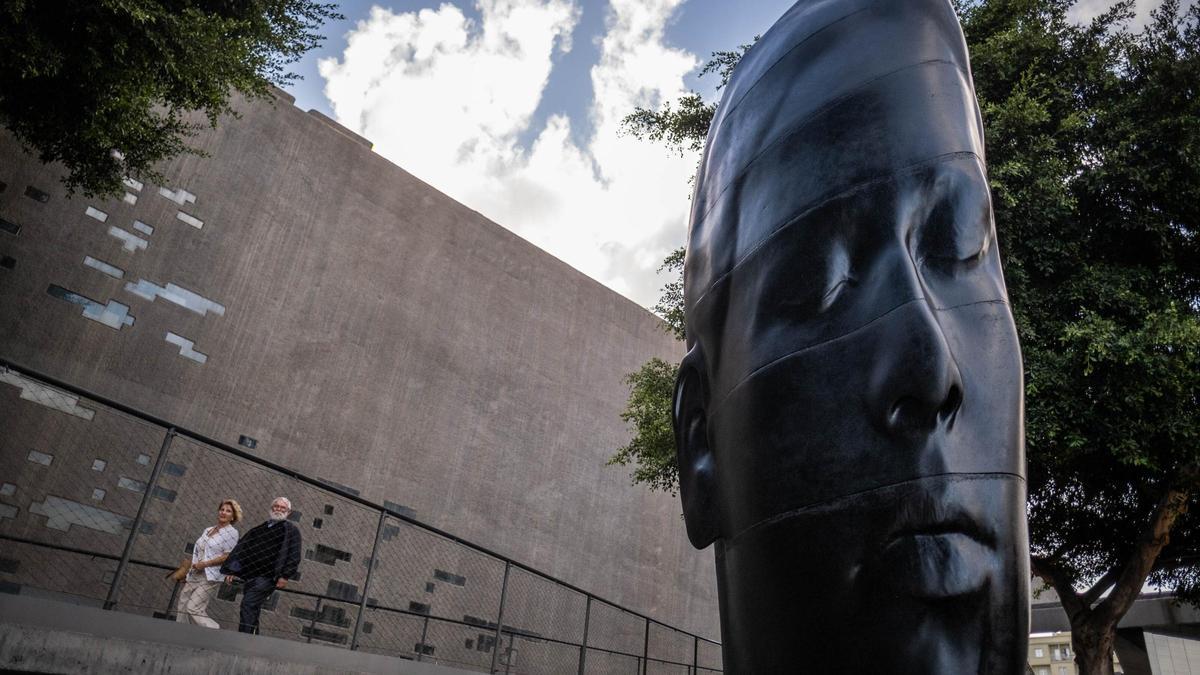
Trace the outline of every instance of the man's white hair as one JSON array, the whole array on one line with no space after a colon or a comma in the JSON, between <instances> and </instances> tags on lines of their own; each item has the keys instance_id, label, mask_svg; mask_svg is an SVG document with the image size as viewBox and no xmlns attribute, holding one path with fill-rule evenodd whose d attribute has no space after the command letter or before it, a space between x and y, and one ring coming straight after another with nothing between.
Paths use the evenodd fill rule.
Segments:
<instances>
[{"instance_id":1,"label":"man's white hair","mask_svg":"<svg viewBox=\"0 0 1200 675\"><path fill-rule=\"evenodd\" d=\"M292 510L292 505L289 499L283 496L275 498L272 502L272 506L277 502L283 502L287 509L290 511Z\"/></svg>"}]
</instances>

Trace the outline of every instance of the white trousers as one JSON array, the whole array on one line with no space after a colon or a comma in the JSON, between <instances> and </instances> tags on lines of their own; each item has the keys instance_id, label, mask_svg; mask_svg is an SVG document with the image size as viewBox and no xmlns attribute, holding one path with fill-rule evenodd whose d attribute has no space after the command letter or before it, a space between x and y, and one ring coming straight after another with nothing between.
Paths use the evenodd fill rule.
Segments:
<instances>
[{"instance_id":1,"label":"white trousers","mask_svg":"<svg viewBox=\"0 0 1200 675\"><path fill-rule=\"evenodd\" d=\"M209 602L216 591L220 582L207 580L195 581L187 580L180 593L176 610L176 621L184 623L193 623L204 627L216 629L220 626L206 615L206 609Z\"/></svg>"}]
</instances>

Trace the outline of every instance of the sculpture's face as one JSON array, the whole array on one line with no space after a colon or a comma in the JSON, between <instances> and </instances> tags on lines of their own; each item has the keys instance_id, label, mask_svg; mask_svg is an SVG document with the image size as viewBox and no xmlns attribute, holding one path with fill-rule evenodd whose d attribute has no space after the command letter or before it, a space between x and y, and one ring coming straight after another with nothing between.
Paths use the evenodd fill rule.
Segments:
<instances>
[{"instance_id":1,"label":"sculpture's face","mask_svg":"<svg viewBox=\"0 0 1200 675\"><path fill-rule=\"evenodd\" d=\"M932 163L890 180L874 183L832 200L794 223L731 277L730 300L713 360L724 365L711 380L706 429L715 464L724 593L730 619L754 622L729 631L755 634L746 672L769 672L778 664L764 645L786 645L799 632L826 637L831 668L857 663L852 672L877 672L882 663L896 664L892 672L954 673L1011 672L1024 661L1024 644L1002 637L1020 624L1025 602L1021 360L1003 283L986 180L976 156Z\"/></svg>"},{"instance_id":2,"label":"sculpture's face","mask_svg":"<svg viewBox=\"0 0 1200 675\"><path fill-rule=\"evenodd\" d=\"M698 547L715 541L727 673L793 672L798 664L819 673L1021 673L1026 656L1028 567L1024 509L1022 365L999 259L983 157L984 143L962 32L947 0L800 0L772 27L737 66L712 123L693 204L685 282L689 353L681 366L674 409L681 489L689 536Z\"/></svg>"}]
</instances>

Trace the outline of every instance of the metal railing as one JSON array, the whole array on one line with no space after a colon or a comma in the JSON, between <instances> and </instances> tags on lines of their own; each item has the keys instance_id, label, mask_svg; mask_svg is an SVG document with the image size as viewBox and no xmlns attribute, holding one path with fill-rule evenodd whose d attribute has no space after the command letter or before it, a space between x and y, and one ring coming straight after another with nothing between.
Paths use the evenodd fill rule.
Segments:
<instances>
[{"instance_id":1,"label":"metal railing","mask_svg":"<svg viewBox=\"0 0 1200 675\"><path fill-rule=\"evenodd\" d=\"M302 540L300 574L265 604L259 632L274 636L439 663L479 672L520 674L605 673L721 673L721 645L620 606L402 513L180 426L0 358L0 591L61 599L178 620L180 585L163 577L189 557L198 534L215 524L218 502L231 498L242 503L246 518L234 526L242 533L265 518L273 497L289 496ZM236 629L240 585L221 582L206 613L224 629Z\"/></svg>"}]
</instances>

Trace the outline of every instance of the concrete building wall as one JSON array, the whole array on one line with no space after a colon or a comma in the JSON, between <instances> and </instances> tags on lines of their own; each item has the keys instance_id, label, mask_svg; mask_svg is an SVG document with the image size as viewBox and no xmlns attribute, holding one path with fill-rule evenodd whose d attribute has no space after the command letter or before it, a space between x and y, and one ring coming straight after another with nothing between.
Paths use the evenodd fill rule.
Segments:
<instances>
[{"instance_id":1,"label":"concrete building wall","mask_svg":"<svg viewBox=\"0 0 1200 675\"><path fill-rule=\"evenodd\" d=\"M358 138L280 97L273 104L241 104L242 116L194 139L208 157L181 157L164 166L166 185L130 186L128 200L99 201L67 196L58 181L59 168L38 164L9 135L0 133L0 218L13 225L0 230L0 354L227 442L252 436L264 458L412 509L416 517L662 621L714 638L719 637L712 553L692 551L684 533L677 499L630 486L627 472L603 467L604 459L629 436L618 416L628 392L620 379L652 356L677 360L682 350L654 316L376 155ZM267 506L247 503L252 519Z\"/></svg>"}]
</instances>

